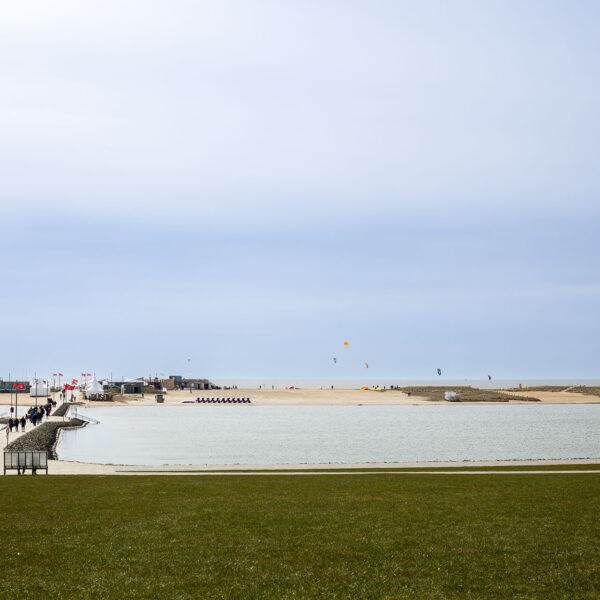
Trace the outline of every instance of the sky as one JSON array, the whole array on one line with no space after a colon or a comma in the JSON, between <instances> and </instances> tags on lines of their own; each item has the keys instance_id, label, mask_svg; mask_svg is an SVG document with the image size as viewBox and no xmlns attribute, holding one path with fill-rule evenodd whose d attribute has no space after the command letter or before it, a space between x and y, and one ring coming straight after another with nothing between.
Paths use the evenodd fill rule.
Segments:
<instances>
[{"instance_id":1,"label":"sky","mask_svg":"<svg viewBox=\"0 0 600 600\"><path fill-rule=\"evenodd\" d=\"M439 367L447 378L598 378L600 346L600 215L598 161L600 146L600 7L597 2L271 1L18 1L0 3L0 254L2 267L0 376L92 373L130 377L159 373L225 379L402 379L432 378Z\"/></svg>"}]
</instances>

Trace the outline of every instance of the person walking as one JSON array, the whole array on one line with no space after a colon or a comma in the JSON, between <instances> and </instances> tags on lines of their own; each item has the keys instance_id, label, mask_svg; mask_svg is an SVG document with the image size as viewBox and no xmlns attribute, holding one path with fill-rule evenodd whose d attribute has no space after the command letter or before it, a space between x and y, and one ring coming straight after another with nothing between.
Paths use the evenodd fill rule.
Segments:
<instances>
[{"instance_id":1,"label":"person walking","mask_svg":"<svg viewBox=\"0 0 600 600\"><path fill-rule=\"evenodd\" d=\"M20 420L21 424L21 429L24 433L26 425L26 421L25 416L22 416Z\"/></svg>"},{"instance_id":2,"label":"person walking","mask_svg":"<svg viewBox=\"0 0 600 600\"><path fill-rule=\"evenodd\" d=\"M12 417L10 417L8 423L9 428L9 432L12 432L13 430L13 421Z\"/></svg>"}]
</instances>

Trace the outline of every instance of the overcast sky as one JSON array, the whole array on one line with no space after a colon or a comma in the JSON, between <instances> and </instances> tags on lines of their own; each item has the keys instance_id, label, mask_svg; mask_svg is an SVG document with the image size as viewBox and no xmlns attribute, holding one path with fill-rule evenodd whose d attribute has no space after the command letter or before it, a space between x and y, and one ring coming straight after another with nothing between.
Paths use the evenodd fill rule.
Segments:
<instances>
[{"instance_id":1,"label":"overcast sky","mask_svg":"<svg viewBox=\"0 0 600 600\"><path fill-rule=\"evenodd\" d=\"M133 376L154 372L229 378L429 378L439 366L448 378L598 378L600 343L600 215L598 161L600 146L600 6L597 2L255 1L18 1L0 3L0 175L3 342L0 346L0 375L88 371Z\"/></svg>"}]
</instances>

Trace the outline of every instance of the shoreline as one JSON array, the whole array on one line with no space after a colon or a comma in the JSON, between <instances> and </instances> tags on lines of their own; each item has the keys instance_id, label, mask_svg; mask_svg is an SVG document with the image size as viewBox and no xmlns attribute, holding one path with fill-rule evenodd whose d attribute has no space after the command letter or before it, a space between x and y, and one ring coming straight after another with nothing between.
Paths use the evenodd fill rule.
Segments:
<instances>
[{"instance_id":1,"label":"shoreline","mask_svg":"<svg viewBox=\"0 0 600 600\"><path fill-rule=\"evenodd\" d=\"M600 457L596 458L566 459L503 460L495 461L457 461L366 463L292 463L270 464L190 465L136 465L85 463L73 461L49 460L49 475L58 475L94 474L101 475L126 475L130 473L143 473L148 474L167 473L220 472L224 471L237 472L280 472L293 471L335 471L344 470L360 472L366 470L449 469L510 467L514 468L525 467L537 467L585 465L600 465Z\"/></svg>"}]
</instances>

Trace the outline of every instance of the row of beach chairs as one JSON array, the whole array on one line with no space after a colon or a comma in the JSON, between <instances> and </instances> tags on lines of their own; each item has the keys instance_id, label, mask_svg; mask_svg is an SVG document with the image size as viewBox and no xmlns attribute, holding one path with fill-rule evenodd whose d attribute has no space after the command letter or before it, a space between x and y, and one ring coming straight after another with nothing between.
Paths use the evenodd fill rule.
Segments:
<instances>
[{"instance_id":1,"label":"row of beach chairs","mask_svg":"<svg viewBox=\"0 0 600 600\"><path fill-rule=\"evenodd\" d=\"M197 398L196 401L198 403L223 403L244 404L250 404L251 402L250 398Z\"/></svg>"}]
</instances>

